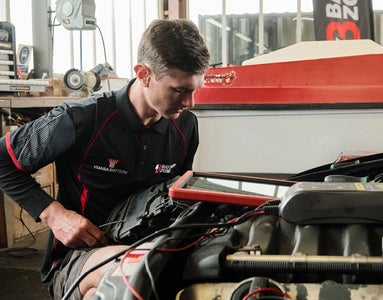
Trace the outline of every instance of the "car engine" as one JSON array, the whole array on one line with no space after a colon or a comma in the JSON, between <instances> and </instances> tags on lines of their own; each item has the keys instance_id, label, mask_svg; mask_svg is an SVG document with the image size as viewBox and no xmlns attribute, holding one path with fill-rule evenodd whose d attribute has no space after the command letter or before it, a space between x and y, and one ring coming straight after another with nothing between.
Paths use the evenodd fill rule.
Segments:
<instances>
[{"instance_id":1,"label":"car engine","mask_svg":"<svg viewBox=\"0 0 383 300\"><path fill-rule=\"evenodd\" d=\"M347 182L298 182L289 188L281 199L271 200L255 207L219 203L199 202L190 203L170 226L160 229L130 246L123 257L116 260L115 265L104 278L96 293L96 299L169 299L186 300L289 299L379 299L383 293L383 271L382 248L383 224L383 184L372 182L367 183Z\"/></svg>"}]
</instances>

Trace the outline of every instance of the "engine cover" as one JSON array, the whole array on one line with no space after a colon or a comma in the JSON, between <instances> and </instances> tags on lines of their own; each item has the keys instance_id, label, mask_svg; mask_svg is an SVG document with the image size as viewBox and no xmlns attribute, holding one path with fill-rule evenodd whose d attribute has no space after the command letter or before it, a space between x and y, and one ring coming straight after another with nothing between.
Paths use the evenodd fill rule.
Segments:
<instances>
[{"instance_id":1,"label":"engine cover","mask_svg":"<svg viewBox=\"0 0 383 300\"><path fill-rule=\"evenodd\" d=\"M299 182L290 187L282 199L282 203L280 209L280 214L286 221L298 224L330 224L334 223L341 224L364 223L383 223L383 183L367 182L369 183L353 182Z\"/></svg>"}]
</instances>

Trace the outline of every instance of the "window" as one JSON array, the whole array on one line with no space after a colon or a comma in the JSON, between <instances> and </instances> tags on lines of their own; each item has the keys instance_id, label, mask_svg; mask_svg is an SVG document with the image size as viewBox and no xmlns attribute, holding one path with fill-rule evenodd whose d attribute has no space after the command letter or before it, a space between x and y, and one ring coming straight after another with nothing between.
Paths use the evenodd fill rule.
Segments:
<instances>
[{"instance_id":1,"label":"window","mask_svg":"<svg viewBox=\"0 0 383 300\"><path fill-rule=\"evenodd\" d=\"M211 64L240 64L245 60L255 56L282 48L300 41L314 40L313 9L312 0L188 0L188 17L198 25L206 41L211 54ZM82 69L86 71L107 60L120 78L133 78L133 66L135 62L136 50L140 37L145 27L154 19L159 18L159 0L95 0L96 8L96 19L100 30L88 31L69 31L60 26L54 26L53 73L63 74L68 70L72 68ZM26 0L13 1L7 0L0 0L0 17L4 18L8 16L4 11L7 6L10 11L9 18L16 28L16 43L29 45L33 43L31 26L25 26L32 23L32 0ZM382 43L383 9L383 4L381 0L373 0L375 28L375 39L376 43ZM41 12L41 18L48 17L48 12ZM53 12L55 8L55 1L51 0ZM102 42L101 33L105 42L105 52ZM54 17L52 12L52 23Z\"/></svg>"},{"instance_id":2,"label":"window","mask_svg":"<svg viewBox=\"0 0 383 300\"><path fill-rule=\"evenodd\" d=\"M243 0L209 1L209 5L204 0L189 1L189 17L198 24L202 34L207 42L212 57L211 64L229 64L240 65L244 60L294 44L301 41L310 41L315 40L313 12L313 0ZM375 41L381 45L383 33L381 29L383 25L383 5L381 1L373 0Z\"/></svg>"}]
</instances>

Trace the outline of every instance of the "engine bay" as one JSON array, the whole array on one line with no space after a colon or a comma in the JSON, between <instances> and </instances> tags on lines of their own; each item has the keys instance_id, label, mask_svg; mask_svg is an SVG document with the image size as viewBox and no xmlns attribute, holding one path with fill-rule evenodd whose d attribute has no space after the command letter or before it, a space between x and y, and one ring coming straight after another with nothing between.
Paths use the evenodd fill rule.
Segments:
<instances>
[{"instance_id":1,"label":"engine bay","mask_svg":"<svg viewBox=\"0 0 383 300\"><path fill-rule=\"evenodd\" d=\"M170 226L160 229L131 245L122 258L116 259L115 266L104 278L96 293L96 299L172 299L183 300L216 299L224 300L254 299L378 299L383 293L383 271L382 248L383 225L381 218L383 212L382 183L321 182L281 182L288 188L281 198L256 194L264 198L264 204L248 205L234 205L230 200L225 202L201 200L197 201L174 200L175 205L179 201L189 204ZM217 190L216 182L212 182L213 190ZM224 193L240 193L232 189Z\"/></svg>"}]
</instances>

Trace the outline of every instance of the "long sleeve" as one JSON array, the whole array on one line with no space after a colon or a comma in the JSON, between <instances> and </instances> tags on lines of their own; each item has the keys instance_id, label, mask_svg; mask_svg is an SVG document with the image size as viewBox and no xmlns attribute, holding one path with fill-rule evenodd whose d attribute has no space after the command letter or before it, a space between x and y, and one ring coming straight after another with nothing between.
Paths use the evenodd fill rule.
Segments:
<instances>
[{"instance_id":1,"label":"long sleeve","mask_svg":"<svg viewBox=\"0 0 383 300\"><path fill-rule=\"evenodd\" d=\"M8 133L0 139L0 189L14 200L32 216L35 220L39 220L40 213L53 201L52 197L45 192L31 175L44 166L52 162L61 154L68 149L74 139L73 123L66 110L66 106L64 105L53 109L47 114L40 118L30 122Z\"/></svg>"},{"instance_id":2,"label":"long sleeve","mask_svg":"<svg viewBox=\"0 0 383 300\"><path fill-rule=\"evenodd\" d=\"M6 144L5 137L0 139L0 189L14 200L23 208L37 221L40 214L53 200L40 186L31 175L25 172L18 170L14 164L6 149Z\"/></svg>"}]
</instances>

